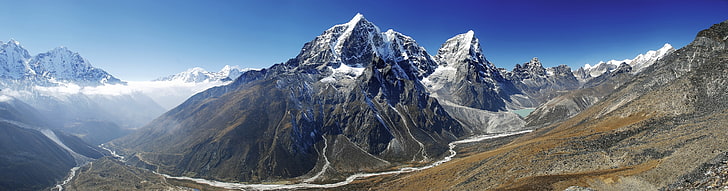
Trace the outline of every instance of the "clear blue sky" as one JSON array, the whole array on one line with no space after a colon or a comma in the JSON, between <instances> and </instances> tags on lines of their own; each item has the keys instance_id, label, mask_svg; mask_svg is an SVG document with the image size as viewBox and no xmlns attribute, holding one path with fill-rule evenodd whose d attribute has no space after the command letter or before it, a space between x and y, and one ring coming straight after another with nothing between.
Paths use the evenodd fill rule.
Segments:
<instances>
[{"instance_id":1,"label":"clear blue sky","mask_svg":"<svg viewBox=\"0 0 728 191\"><path fill-rule=\"evenodd\" d=\"M698 31L728 18L728 0L603 0L483 0L463 1L457 0L435 1L368 1L238 0L207 0L191 1L169 0L21 0L0 0L0 40L16 39L34 55L62 45L79 53L93 64L124 80L148 80L182 71L197 66L216 71L226 64L262 68L295 57L303 45L333 25L348 22L358 11L384 31L391 28L412 37L433 55L446 39L472 29L481 41L486 57L497 66L511 69L517 63L522 63L538 56L546 66L565 64L575 67L604 60L631 58L648 50L660 48L666 42L678 48L692 41Z\"/></svg>"}]
</instances>

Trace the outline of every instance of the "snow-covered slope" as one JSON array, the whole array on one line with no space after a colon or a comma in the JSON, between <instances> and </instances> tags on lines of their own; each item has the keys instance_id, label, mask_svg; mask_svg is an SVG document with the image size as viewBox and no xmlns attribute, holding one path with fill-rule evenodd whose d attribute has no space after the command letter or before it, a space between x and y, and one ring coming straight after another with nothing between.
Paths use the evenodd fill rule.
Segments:
<instances>
[{"instance_id":1,"label":"snow-covered slope","mask_svg":"<svg viewBox=\"0 0 728 191\"><path fill-rule=\"evenodd\" d=\"M225 82L234 80L238 77L244 72L251 70L256 70L249 68L242 68L239 66L234 66L226 65L218 72L209 72L202 68L198 67L191 68L183 72L165 77L159 78L153 81L170 81L192 83L212 82L219 81Z\"/></svg>"}]
</instances>

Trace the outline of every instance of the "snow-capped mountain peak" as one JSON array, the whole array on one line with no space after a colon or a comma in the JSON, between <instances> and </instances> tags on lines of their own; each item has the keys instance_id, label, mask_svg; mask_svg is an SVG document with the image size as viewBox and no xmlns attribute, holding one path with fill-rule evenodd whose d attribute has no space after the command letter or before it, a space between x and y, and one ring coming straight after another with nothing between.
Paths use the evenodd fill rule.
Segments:
<instances>
[{"instance_id":1,"label":"snow-capped mountain peak","mask_svg":"<svg viewBox=\"0 0 728 191\"><path fill-rule=\"evenodd\" d=\"M470 30L468 32L461 34L455 36L447 40L441 47L438 51L437 58L441 65L445 65L470 62L479 63L485 64L488 68L493 69L496 67L487 61L483 55L482 50L480 46L479 40L475 36L474 31Z\"/></svg>"},{"instance_id":2,"label":"snow-capped mountain peak","mask_svg":"<svg viewBox=\"0 0 728 191\"><path fill-rule=\"evenodd\" d=\"M373 58L378 57L391 64L397 63L397 65L404 64L396 67L401 69L412 70L417 72L407 76L399 76L406 78L414 77L419 78L433 72L437 65L429 54L411 38L393 30L388 30L382 33L377 26L370 22L360 14L356 14L349 22L336 25L328 29L311 41L305 44L300 53L296 58L295 64L300 65L304 65L321 70L329 70L326 72L332 72L330 76L321 80L330 81L343 77L352 79L358 76L364 68L370 65Z\"/></svg>"},{"instance_id":3,"label":"snow-capped mountain peak","mask_svg":"<svg viewBox=\"0 0 728 191\"><path fill-rule=\"evenodd\" d=\"M5 43L0 43L0 78L20 79L24 77L30 71L29 67L26 62L30 57L28 51L21 46L20 43L12 39Z\"/></svg>"},{"instance_id":4,"label":"snow-capped mountain peak","mask_svg":"<svg viewBox=\"0 0 728 191\"><path fill-rule=\"evenodd\" d=\"M659 49L655 51L656 50L651 50L645 53L646 54L641 54L634 58L630 64L632 67L632 72L634 73L638 73L642 71L643 69L648 67L653 64L659 59L663 57L667 54L672 52L676 50L668 43L666 43Z\"/></svg>"},{"instance_id":5,"label":"snow-capped mountain peak","mask_svg":"<svg viewBox=\"0 0 728 191\"><path fill-rule=\"evenodd\" d=\"M120 80L112 76L106 72L91 65L89 61L80 56L80 54L71 51L65 47L59 47L47 52L39 54L31 58L28 62L31 70L37 75L43 78L50 79L56 81L61 81L70 82L85 86L95 86L105 84L114 84L125 83Z\"/></svg>"},{"instance_id":6,"label":"snow-capped mountain peak","mask_svg":"<svg viewBox=\"0 0 728 191\"><path fill-rule=\"evenodd\" d=\"M200 67L194 67L180 73L156 79L155 81L172 81L190 83L215 82L225 82L234 80L241 75L244 71L255 70L248 68L242 68L239 66L234 66L226 65L218 72L210 72Z\"/></svg>"},{"instance_id":7,"label":"snow-capped mountain peak","mask_svg":"<svg viewBox=\"0 0 728 191\"><path fill-rule=\"evenodd\" d=\"M16 80L26 80L22 83L28 83L45 86L57 84L57 82L72 83L83 86L96 86L104 84L112 84L125 83L100 69L95 68L86 60L77 53L71 51L65 47L59 47L47 52L31 57L26 49L23 48L18 41L12 39L0 46L0 78Z\"/></svg>"}]
</instances>

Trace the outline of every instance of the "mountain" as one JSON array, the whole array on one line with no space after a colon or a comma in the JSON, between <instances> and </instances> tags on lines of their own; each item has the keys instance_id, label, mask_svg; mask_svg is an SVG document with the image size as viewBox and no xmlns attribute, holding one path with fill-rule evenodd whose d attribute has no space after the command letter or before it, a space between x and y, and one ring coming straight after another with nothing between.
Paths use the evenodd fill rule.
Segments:
<instances>
[{"instance_id":1,"label":"mountain","mask_svg":"<svg viewBox=\"0 0 728 191\"><path fill-rule=\"evenodd\" d=\"M122 81L114 77L103 70L91 66L89 62L83 58L77 53L71 51L64 47L56 48L48 52L39 54L28 60L28 64L32 70L28 72L40 78L47 79L52 82L56 81L63 82L71 82L83 86L96 86L106 84L125 84Z\"/></svg>"},{"instance_id":2,"label":"mountain","mask_svg":"<svg viewBox=\"0 0 728 191\"><path fill-rule=\"evenodd\" d=\"M40 116L38 111L19 100L6 95L0 95L0 142L0 190L37 190L49 188L65 177L68 172L72 167L83 164L93 158L98 158L106 155L99 148L89 145L78 138L64 133L48 129L46 125L47 120Z\"/></svg>"},{"instance_id":3,"label":"mountain","mask_svg":"<svg viewBox=\"0 0 728 191\"><path fill-rule=\"evenodd\" d=\"M259 182L283 180L323 182L342 179L351 174L364 171L375 171L400 166L421 165L445 155L448 148L447 144L457 138L469 135L467 129L447 114L436 98L431 97L421 81L439 66L412 38L391 30L383 32L359 13L350 22L333 26L306 44L295 58L263 70L246 72L233 83L201 92L155 120L132 135L113 141L111 146L133 156L129 161L138 166L151 167L162 173L191 176L230 181Z\"/></svg>"},{"instance_id":4,"label":"mountain","mask_svg":"<svg viewBox=\"0 0 728 191\"><path fill-rule=\"evenodd\" d=\"M231 81L236 79L244 72L251 70L253 69L248 68L241 68L238 66L232 66L226 65L218 72L209 72L204 69L199 67L191 68L183 72L169 76L160 78L154 81L173 81L189 83L193 83L210 82L219 81L224 82Z\"/></svg>"},{"instance_id":5,"label":"mountain","mask_svg":"<svg viewBox=\"0 0 728 191\"><path fill-rule=\"evenodd\" d=\"M391 189L402 190L426 187L435 190L449 189L460 190L562 190L574 186L592 188L598 190L699 190L722 189L725 185L724 177L725 162L728 149L728 142L725 138L728 110L728 89L725 85L728 79L728 21L724 21L698 33L694 41L682 48L666 55L638 73L629 81L617 87L614 91L583 111L562 122L558 122L517 138L506 144L429 169L401 176L391 177L371 189ZM622 73L635 71L622 66Z\"/></svg>"},{"instance_id":6,"label":"mountain","mask_svg":"<svg viewBox=\"0 0 728 191\"><path fill-rule=\"evenodd\" d=\"M435 57L439 65L432 74L427 77L424 81L428 88L439 100L444 101L451 102L455 104L472 108L490 111L501 111L506 110L506 106L512 95L521 93L512 84L503 77L498 69L491 63L486 60L481 50L479 41L472 30L466 33L457 35L447 40L438 51L438 53Z\"/></svg>"},{"instance_id":7,"label":"mountain","mask_svg":"<svg viewBox=\"0 0 728 191\"><path fill-rule=\"evenodd\" d=\"M11 40L0 45L0 66L4 67L0 72L0 87L2 94L12 96L30 105L44 117L49 120L48 127L82 137L86 141L93 144L99 144L129 133L129 129L140 127L165 111L146 95L136 93L112 95L95 93L94 90L115 86L126 86L127 82L122 81L103 70L92 66L89 61L85 59L79 54L64 47L57 48L31 57L28 52L18 41Z\"/></svg>"},{"instance_id":8,"label":"mountain","mask_svg":"<svg viewBox=\"0 0 728 191\"><path fill-rule=\"evenodd\" d=\"M522 102L521 106L528 107L534 107L550 99L563 93L563 91L573 90L579 88L579 83L569 67L565 65L561 65L550 68L544 68L542 64L535 56L531 61L530 61L522 65L517 63L513 70L504 74L506 78L514 84L521 91L530 98L530 102Z\"/></svg>"}]
</instances>

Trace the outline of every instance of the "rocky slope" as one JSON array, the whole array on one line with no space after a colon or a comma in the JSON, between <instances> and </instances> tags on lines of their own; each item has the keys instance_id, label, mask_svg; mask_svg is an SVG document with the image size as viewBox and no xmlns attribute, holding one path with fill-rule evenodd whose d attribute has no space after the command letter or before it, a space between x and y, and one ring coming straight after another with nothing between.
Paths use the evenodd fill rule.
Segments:
<instances>
[{"instance_id":1,"label":"rocky slope","mask_svg":"<svg viewBox=\"0 0 728 191\"><path fill-rule=\"evenodd\" d=\"M700 186L684 187L681 182L700 180L695 174L714 168L719 169L715 161L725 156L728 151L728 141L725 137L725 126L728 122L728 89L724 85L728 80L728 20L700 32L692 43L665 56L597 103L564 122L556 123L523 136L506 145L419 172L396 177L373 189L387 189L408 190L425 188L438 190L447 189L469 189L562 190L572 186L589 187L601 190L619 190L630 189L653 190L661 188L696 188Z\"/></svg>"}]
</instances>

